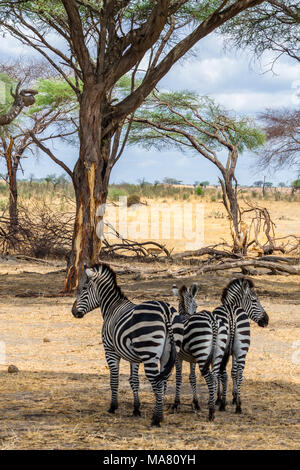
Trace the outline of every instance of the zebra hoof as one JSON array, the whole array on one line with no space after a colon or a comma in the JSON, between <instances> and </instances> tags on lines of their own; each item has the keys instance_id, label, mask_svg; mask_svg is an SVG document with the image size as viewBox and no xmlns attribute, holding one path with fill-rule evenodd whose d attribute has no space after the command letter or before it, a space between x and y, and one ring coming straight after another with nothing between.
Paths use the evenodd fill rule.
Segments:
<instances>
[{"instance_id":1,"label":"zebra hoof","mask_svg":"<svg viewBox=\"0 0 300 470\"><path fill-rule=\"evenodd\" d=\"M200 409L200 407L198 401L193 401L192 406L193 409L199 411Z\"/></svg>"},{"instance_id":2,"label":"zebra hoof","mask_svg":"<svg viewBox=\"0 0 300 470\"><path fill-rule=\"evenodd\" d=\"M235 414L236 413L237 414L241 414L242 412L241 406L239 404L236 408Z\"/></svg>"},{"instance_id":3,"label":"zebra hoof","mask_svg":"<svg viewBox=\"0 0 300 470\"><path fill-rule=\"evenodd\" d=\"M209 422L214 421L215 415L215 411L211 409L209 411L209 415L208 420L211 421Z\"/></svg>"},{"instance_id":4,"label":"zebra hoof","mask_svg":"<svg viewBox=\"0 0 300 470\"><path fill-rule=\"evenodd\" d=\"M233 395L232 404L236 404L237 400L235 395L234 397Z\"/></svg>"},{"instance_id":5,"label":"zebra hoof","mask_svg":"<svg viewBox=\"0 0 300 470\"><path fill-rule=\"evenodd\" d=\"M117 406L113 405L112 404L108 410L109 413L114 414L116 409L117 409Z\"/></svg>"},{"instance_id":6,"label":"zebra hoof","mask_svg":"<svg viewBox=\"0 0 300 470\"><path fill-rule=\"evenodd\" d=\"M180 402L175 402L171 405L171 409L174 411L178 411L178 410L180 406Z\"/></svg>"},{"instance_id":7,"label":"zebra hoof","mask_svg":"<svg viewBox=\"0 0 300 470\"><path fill-rule=\"evenodd\" d=\"M220 405L221 403L221 399L219 396L215 402L216 405Z\"/></svg>"},{"instance_id":8,"label":"zebra hoof","mask_svg":"<svg viewBox=\"0 0 300 470\"><path fill-rule=\"evenodd\" d=\"M219 407L219 411L226 411L226 404L223 402L221 402Z\"/></svg>"},{"instance_id":9,"label":"zebra hoof","mask_svg":"<svg viewBox=\"0 0 300 470\"><path fill-rule=\"evenodd\" d=\"M151 424L152 427L161 427L160 420L157 418L153 418Z\"/></svg>"},{"instance_id":10,"label":"zebra hoof","mask_svg":"<svg viewBox=\"0 0 300 470\"><path fill-rule=\"evenodd\" d=\"M139 409L134 409L133 412L133 416L136 417L140 417L141 415L141 411L140 413Z\"/></svg>"}]
</instances>

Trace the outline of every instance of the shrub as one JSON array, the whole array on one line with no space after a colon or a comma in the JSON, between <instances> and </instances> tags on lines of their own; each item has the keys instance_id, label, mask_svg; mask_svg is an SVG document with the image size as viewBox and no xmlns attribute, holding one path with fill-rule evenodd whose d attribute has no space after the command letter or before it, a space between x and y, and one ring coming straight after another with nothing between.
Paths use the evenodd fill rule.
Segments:
<instances>
[{"instance_id":1,"label":"shrub","mask_svg":"<svg viewBox=\"0 0 300 470\"><path fill-rule=\"evenodd\" d=\"M136 194L132 194L128 196L127 201L127 206L129 207L135 204L139 204L141 202L140 197L140 195Z\"/></svg>"},{"instance_id":2,"label":"shrub","mask_svg":"<svg viewBox=\"0 0 300 470\"><path fill-rule=\"evenodd\" d=\"M203 188L201 186L197 186L195 190L195 193L199 196L203 196L204 192Z\"/></svg>"}]
</instances>

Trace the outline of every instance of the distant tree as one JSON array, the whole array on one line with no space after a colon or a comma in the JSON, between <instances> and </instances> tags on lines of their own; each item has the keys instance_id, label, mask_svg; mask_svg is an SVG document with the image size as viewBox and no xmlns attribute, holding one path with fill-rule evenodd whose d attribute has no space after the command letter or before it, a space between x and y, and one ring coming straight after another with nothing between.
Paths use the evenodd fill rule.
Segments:
<instances>
[{"instance_id":1,"label":"distant tree","mask_svg":"<svg viewBox=\"0 0 300 470\"><path fill-rule=\"evenodd\" d=\"M300 179L298 179L292 182L292 194L293 194L298 190L300 189Z\"/></svg>"},{"instance_id":2,"label":"distant tree","mask_svg":"<svg viewBox=\"0 0 300 470\"><path fill-rule=\"evenodd\" d=\"M264 183L264 181L260 180L256 181L253 183L253 186L258 187L262 187Z\"/></svg>"},{"instance_id":3,"label":"distant tree","mask_svg":"<svg viewBox=\"0 0 300 470\"><path fill-rule=\"evenodd\" d=\"M209 185L209 181L203 181L199 183L200 186L205 187Z\"/></svg>"},{"instance_id":4,"label":"distant tree","mask_svg":"<svg viewBox=\"0 0 300 470\"><path fill-rule=\"evenodd\" d=\"M287 187L286 186L286 184L284 182L280 182L278 186L281 188Z\"/></svg>"},{"instance_id":5,"label":"distant tree","mask_svg":"<svg viewBox=\"0 0 300 470\"><path fill-rule=\"evenodd\" d=\"M179 185L183 182L182 181L175 178L167 177L166 176L163 180L163 183L171 185Z\"/></svg>"},{"instance_id":6,"label":"distant tree","mask_svg":"<svg viewBox=\"0 0 300 470\"><path fill-rule=\"evenodd\" d=\"M237 197L237 182L235 174L238 157L245 149L253 150L264 143L264 133L255 126L250 119L235 117L207 97L200 97L193 92L185 91L183 92L153 92L150 97L138 111L133 119L132 129L129 138L129 143L138 144L146 148L154 147L160 150L171 145L182 151L192 151L207 159L217 167L222 175L219 179L222 188L223 202L231 222L232 234L234 245L234 251L239 252L245 248L245 241L243 237L241 225L241 215ZM223 156L225 149L227 156Z\"/></svg>"},{"instance_id":7,"label":"distant tree","mask_svg":"<svg viewBox=\"0 0 300 470\"><path fill-rule=\"evenodd\" d=\"M257 163L259 168L263 170L269 168L276 170L287 167L288 168L294 167L300 172L300 110L278 109L280 110L268 109L259 115L267 136L267 143L263 150L258 155Z\"/></svg>"}]
</instances>

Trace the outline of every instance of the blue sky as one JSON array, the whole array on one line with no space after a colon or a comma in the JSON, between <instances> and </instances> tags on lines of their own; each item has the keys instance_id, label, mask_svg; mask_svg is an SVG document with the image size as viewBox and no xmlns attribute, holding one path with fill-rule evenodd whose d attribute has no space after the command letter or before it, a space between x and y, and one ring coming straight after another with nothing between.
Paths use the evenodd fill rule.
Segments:
<instances>
[{"instance_id":1,"label":"blue sky","mask_svg":"<svg viewBox=\"0 0 300 470\"><path fill-rule=\"evenodd\" d=\"M277 62L273 73L269 71L271 56L266 54L261 63L254 63L252 56L248 52L235 51L225 52L221 38L213 34L200 41L191 54L173 67L169 73L159 83L160 88L173 90L190 89L200 94L213 96L215 100L228 108L244 115L255 116L267 107L293 107L300 104L296 94L300 89L300 65L290 59L283 57ZM218 171L212 164L196 154L183 154L174 150L159 152L155 150L148 151L138 147L127 147L112 172L111 181L116 183L124 181L134 183L143 178L151 182L168 177L173 177L181 180L186 184L206 180L216 184L218 177ZM46 156L41 154L36 158L23 159L24 178L33 173L38 178L55 173L60 175L63 171ZM264 176L255 168L255 158L248 152L240 157L237 169L237 178L241 185L250 184ZM0 60L34 55L31 49L21 45L7 34L1 41L0 52ZM57 143L52 148L56 155L72 168L77 158L78 149ZM296 177L291 170L283 170L274 174L265 172L267 178L275 184L282 181L288 183ZM3 163L1 164L0 171L4 171Z\"/></svg>"}]
</instances>

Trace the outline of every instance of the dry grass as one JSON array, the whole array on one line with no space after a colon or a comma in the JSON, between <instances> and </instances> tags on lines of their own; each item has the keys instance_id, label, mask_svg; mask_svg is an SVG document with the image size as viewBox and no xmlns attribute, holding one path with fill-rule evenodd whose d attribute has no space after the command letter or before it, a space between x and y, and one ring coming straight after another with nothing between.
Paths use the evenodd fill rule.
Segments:
<instances>
[{"instance_id":1,"label":"dry grass","mask_svg":"<svg viewBox=\"0 0 300 470\"><path fill-rule=\"evenodd\" d=\"M132 394L128 382L129 365L121 362L120 406L114 417L107 413L110 398L109 377L101 341L101 317L99 311L92 312L81 320L73 318L70 310L73 299L68 297L52 297L62 287L63 273L53 273L53 268L29 264L0 264L0 286L2 297L0 309L1 340L6 342L7 362L0 366L0 403L1 409L0 449L220 449L299 449L300 406L299 402L300 382L300 367L292 361L295 341L300 341L299 324L299 308L300 300L299 279L295 276L259 276L256 282L263 304L270 315L270 325L266 330L252 324L252 343L246 366L243 388L243 415L235 415L233 406L229 404L226 413L217 412L215 423L207 422L207 389L202 379L198 378L201 411L195 414L190 407L191 397L188 380L188 366L184 370L181 412L173 414L168 407L172 402L174 389L174 373L170 381L165 406L165 420L160 430L149 427L153 405L153 397L149 384L141 370L141 386L142 418L132 418ZM174 279L136 281L133 275L119 277L125 292L137 301L155 296L174 303L170 290ZM198 302L200 307L211 308L218 304L218 295L232 274L227 273L197 279L200 284ZM17 374L7 374L7 364L15 364L21 371ZM31 293L38 293L40 297L17 297Z\"/></svg>"}]
</instances>

